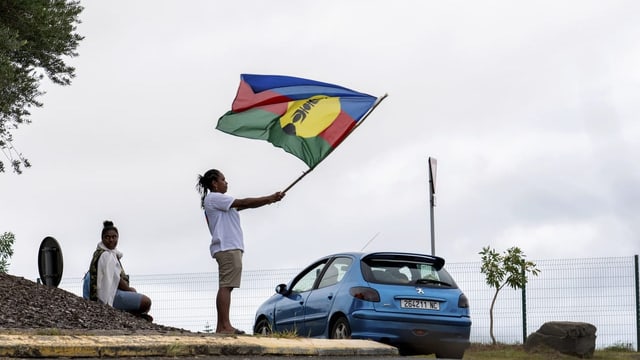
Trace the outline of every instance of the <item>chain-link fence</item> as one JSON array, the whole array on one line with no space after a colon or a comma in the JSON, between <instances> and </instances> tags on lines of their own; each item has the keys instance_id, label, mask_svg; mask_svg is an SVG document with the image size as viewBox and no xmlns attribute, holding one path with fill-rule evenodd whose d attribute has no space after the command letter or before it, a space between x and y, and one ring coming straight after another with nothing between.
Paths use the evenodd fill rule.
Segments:
<instances>
[{"instance_id":1,"label":"chain-link fence","mask_svg":"<svg viewBox=\"0 0 640 360\"><path fill-rule=\"evenodd\" d=\"M638 349L639 316L638 271L638 255L630 257L546 260L534 261L540 271L539 277L530 277L526 289L516 290L506 287L499 292L494 309L494 334L498 342L511 344L523 343L526 336L548 321L566 321L589 322L597 327L596 347L623 346ZM197 332L215 331L216 316L215 299L217 288L217 272L204 273L131 276L132 285L153 300L152 313L156 323ZM286 283L302 269L249 270L243 273L242 287L232 292L231 319L235 326L248 332L252 332L255 311L262 302L272 295L277 284ZM470 301L472 321L471 341L477 343L490 343L489 322L489 310L495 291L486 284L485 277L480 271L481 262L448 263L446 267ZM64 278L59 287L76 294L81 295L81 278Z\"/></svg>"},{"instance_id":2,"label":"chain-link fence","mask_svg":"<svg viewBox=\"0 0 640 360\"><path fill-rule=\"evenodd\" d=\"M638 349L638 283L637 256L630 257L544 260L534 261L541 273L537 276L530 276L526 289L516 290L506 287L499 292L494 309L494 334L497 341L505 343L523 343L526 336L540 328L547 321L571 321L591 323L597 327L596 347L601 348L614 345L623 345ZM495 291L486 284L484 274L480 273L481 262L446 264L447 269L470 300L472 323L471 342L490 343L489 311Z\"/></svg>"}]
</instances>

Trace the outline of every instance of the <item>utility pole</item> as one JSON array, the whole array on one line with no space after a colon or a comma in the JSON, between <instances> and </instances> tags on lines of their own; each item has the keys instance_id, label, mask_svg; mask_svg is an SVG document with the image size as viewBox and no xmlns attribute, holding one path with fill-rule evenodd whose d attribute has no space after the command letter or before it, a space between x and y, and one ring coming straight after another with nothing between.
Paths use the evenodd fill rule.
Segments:
<instances>
[{"instance_id":1,"label":"utility pole","mask_svg":"<svg viewBox=\"0 0 640 360\"><path fill-rule=\"evenodd\" d=\"M430 220L431 242L431 255L435 255L435 242L434 219L434 208L436 204L435 189L435 185L437 169L437 159L430 157L428 158L429 176L429 188L430 210Z\"/></svg>"}]
</instances>

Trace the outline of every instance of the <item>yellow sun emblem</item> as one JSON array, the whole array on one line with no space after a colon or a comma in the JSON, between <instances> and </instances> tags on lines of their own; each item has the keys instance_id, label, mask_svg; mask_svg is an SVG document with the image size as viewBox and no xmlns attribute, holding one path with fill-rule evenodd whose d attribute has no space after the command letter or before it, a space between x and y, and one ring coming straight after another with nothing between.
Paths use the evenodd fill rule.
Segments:
<instances>
[{"instance_id":1,"label":"yellow sun emblem","mask_svg":"<svg viewBox=\"0 0 640 360\"><path fill-rule=\"evenodd\" d=\"M327 128L337 117L341 111L339 98L335 97L328 97L323 95L319 95L306 99L289 102L286 113L280 119L280 125L286 134L307 138L315 137Z\"/></svg>"}]
</instances>

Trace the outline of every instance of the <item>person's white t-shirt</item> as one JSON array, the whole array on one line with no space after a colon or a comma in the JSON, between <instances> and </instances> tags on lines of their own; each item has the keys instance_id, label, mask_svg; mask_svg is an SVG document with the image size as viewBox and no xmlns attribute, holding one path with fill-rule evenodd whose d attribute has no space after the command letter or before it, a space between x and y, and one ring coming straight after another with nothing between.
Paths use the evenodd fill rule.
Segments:
<instances>
[{"instance_id":1,"label":"person's white t-shirt","mask_svg":"<svg viewBox=\"0 0 640 360\"><path fill-rule=\"evenodd\" d=\"M238 249L244 251L243 235L240 223L239 212L234 208L230 208L235 198L225 194L214 192L209 192L204 200L204 207L209 229L212 237L210 247L210 252L212 257L216 252L221 251Z\"/></svg>"}]
</instances>

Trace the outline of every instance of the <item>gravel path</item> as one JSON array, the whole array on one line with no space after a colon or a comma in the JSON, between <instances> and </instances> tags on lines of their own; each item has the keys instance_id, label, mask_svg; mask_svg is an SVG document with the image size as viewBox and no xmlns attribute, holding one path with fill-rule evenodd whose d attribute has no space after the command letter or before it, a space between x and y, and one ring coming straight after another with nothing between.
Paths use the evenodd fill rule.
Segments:
<instances>
[{"instance_id":1,"label":"gravel path","mask_svg":"<svg viewBox=\"0 0 640 360\"><path fill-rule=\"evenodd\" d=\"M58 332L88 332L92 333L101 332L130 333L134 332L169 333L179 332L185 334L191 333L186 330L169 327L149 322L128 313L100 303L86 300L74 294L61 289L38 284L29 280L0 272L0 331L41 331Z\"/></svg>"}]
</instances>

